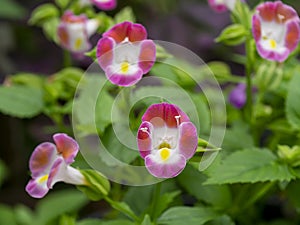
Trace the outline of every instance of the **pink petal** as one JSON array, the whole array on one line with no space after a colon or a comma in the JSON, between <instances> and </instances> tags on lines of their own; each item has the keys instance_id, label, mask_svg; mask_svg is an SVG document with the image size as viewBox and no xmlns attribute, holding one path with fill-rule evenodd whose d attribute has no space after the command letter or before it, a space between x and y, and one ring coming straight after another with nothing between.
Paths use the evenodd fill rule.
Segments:
<instances>
[{"instance_id":1,"label":"pink petal","mask_svg":"<svg viewBox=\"0 0 300 225\"><path fill-rule=\"evenodd\" d=\"M145 40L141 42L141 48L139 58L139 66L143 71L144 74L148 73L152 67L156 59L156 47L153 41L151 40Z\"/></svg>"},{"instance_id":2,"label":"pink petal","mask_svg":"<svg viewBox=\"0 0 300 225\"><path fill-rule=\"evenodd\" d=\"M186 159L186 160L190 159L194 154L197 148L198 144L198 137L197 130L193 123L189 122L184 122L180 124L179 129L179 147L178 145L179 153L182 154Z\"/></svg>"},{"instance_id":3,"label":"pink petal","mask_svg":"<svg viewBox=\"0 0 300 225\"><path fill-rule=\"evenodd\" d=\"M225 4L221 4L216 2L216 0L208 0L209 5L215 12L219 12L219 13L227 11L227 8Z\"/></svg>"},{"instance_id":4,"label":"pink petal","mask_svg":"<svg viewBox=\"0 0 300 225\"><path fill-rule=\"evenodd\" d=\"M116 4L116 0L105 1L105 2L97 0L92 0L92 3L100 9L103 10L114 10L112 9L116 8L117 2Z\"/></svg>"},{"instance_id":5,"label":"pink petal","mask_svg":"<svg viewBox=\"0 0 300 225\"><path fill-rule=\"evenodd\" d=\"M294 19L299 20L297 13L291 6L281 3L283 2L278 1L273 4L276 4L276 14L277 16L276 21L279 23L283 23L291 19Z\"/></svg>"},{"instance_id":6,"label":"pink petal","mask_svg":"<svg viewBox=\"0 0 300 225\"><path fill-rule=\"evenodd\" d=\"M62 155L64 159L67 164L72 164L70 163L74 162L74 159L77 154L79 150L79 147L76 141L72 138L67 135L62 133L58 133L58 134L53 135L53 137L55 144L56 144L58 153L62 154Z\"/></svg>"},{"instance_id":7,"label":"pink petal","mask_svg":"<svg viewBox=\"0 0 300 225\"><path fill-rule=\"evenodd\" d=\"M152 147L152 136L153 128L152 124L146 121L144 123L143 121L138 130L137 138L137 142L139 151L142 158L144 158L149 154L150 154ZM145 129L147 130L144 130Z\"/></svg>"},{"instance_id":8,"label":"pink petal","mask_svg":"<svg viewBox=\"0 0 300 225\"><path fill-rule=\"evenodd\" d=\"M74 15L74 13L72 11L68 10L66 10L61 19L63 21L61 22L70 23L83 23L87 21L87 17L84 14L80 15Z\"/></svg>"},{"instance_id":9,"label":"pink petal","mask_svg":"<svg viewBox=\"0 0 300 225\"><path fill-rule=\"evenodd\" d=\"M115 44L114 39L113 39L109 37L104 37L100 39L97 44L97 59L100 66L104 71L107 67L108 66L112 64L113 59L114 55L114 51L113 51Z\"/></svg>"},{"instance_id":10,"label":"pink petal","mask_svg":"<svg viewBox=\"0 0 300 225\"><path fill-rule=\"evenodd\" d=\"M300 37L300 33L299 22L298 20L292 20L294 21L289 21L287 24L287 29L285 39L285 45L290 51L290 52L294 50L298 45Z\"/></svg>"},{"instance_id":11,"label":"pink petal","mask_svg":"<svg viewBox=\"0 0 300 225\"><path fill-rule=\"evenodd\" d=\"M110 37L112 38L118 43L122 42L128 35L128 29L132 24L131 22L125 21L125 22L117 24L114 26L109 30L103 34L103 37Z\"/></svg>"},{"instance_id":12,"label":"pink petal","mask_svg":"<svg viewBox=\"0 0 300 225\"><path fill-rule=\"evenodd\" d=\"M125 87L134 85L135 84L141 79L143 75L143 71L140 69L138 69L135 73L131 74L122 74L117 72L112 68L114 67L108 67L106 71L105 72L107 79L111 81L111 83L112 83L119 86L125 86Z\"/></svg>"},{"instance_id":13,"label":"pink petal","mask_svg":"<svg viewBox=\"0 0 300 225\"><path fill-rule=\"evenodd\" d=\"M140 24L130 24L132 25L128 27L128 37L130 42L135 42L145 40L147 37L147 32L144 26Z\"/></svg>"},{"instance_id":14,"label":"pink petal","mask_svg":"<svg viewBox=\"0 0 300 225\"><path fill-rule=\"evenodd\" d=\"M59 176L59 174L60 170L65 169L62 167L66 167L66 163L64 162L63 158L58 158L54 163L49 174L49 176L47 182L47 186L48 188L52 188L55 183L62 180Z\"/></svg>"},{"instance_id":15,"label":"pink petal","mask_svg":"<svg viewBox=\"0 0 300 225\"><path fill-rule=\"evenodd\" d=\"M268 50L263 47L265 46L262 46L261 42L258 42L257 45L257 50L260 56L265 59L269 59L267 60L282 62L287 59L290 52L287 48L281 53L277 52L273 50Z\"/></svg>"},{"instance_id":16,"label":"pink petal","mask_svg":"<svg viewBox=\"0 0 300 225\"><path fill-rule=\"evenodd\" d=\"M70 42L69 44L70 38L68 32L66 28L65 24L60 24L58 27L57 33L59 41L59 42L62 46L63 47L67 49L68 47L69 49Z\"/></svg>"},{"instance_id":17,"label":"pink petal","mask_svg":"<svg viewBox=\"0 0 300 225\"><path fill-rule=\"evenodd\" d=\"M173 156L177 158L171 163L158 162L152 154L149 154L145 159L145 164L148 171L154 176L160 178L171 178L176 176L181 173L181 171L185 168L186 162L186 160L184 156L179 154L175 156Z\"/></svg>"},{"instance_id":18,"label":"pink petal","mask_svg":"<svg viewBox=\"0 0 300 225\"><path fill-rule=\"evenodd\" d=\"M31 196L35 198L41 198L45 196L48 192L49 190L45 184L39 184L35 179L31 179L26 186L25 191Z\"/></svg>"},{"instance_id":19,"label":"pink petal","mask_svg":"<svg viewBox=\"0 0 300 225\"><path fill-rule=\"evenodd\" d=\"M29 163L29 167L32 174L32 177L35 178L41 175L42 174L48 174L53 163L58 156L57 155L57 150L55 145L51 143L47 142L44 142L36 147L33 152L30 158Z\"/></svg>"},{"instance_id":20,"label":"pink petal","mask_svg":"<svg viewBox=\"0 0 300 225\"><path fill-rule=\"evenodd\" d=\"M276 4L272 2L266 2L259 5L256 10L259 12L259 16L265 21L271 22L272 20L276 19L276 16L277 4Z\"/></svg>"},{"instance_id":21,"label":"pink petal","mask_svg":"<svg viewBox=\"0 0 300 225\"><path fill-rule=\"evenodd\" d=\"M259 16L255 14L252 19L252 30L253 36L256 42L260 40L261 36L261 22Z\"/></svg>"}]
</instances>

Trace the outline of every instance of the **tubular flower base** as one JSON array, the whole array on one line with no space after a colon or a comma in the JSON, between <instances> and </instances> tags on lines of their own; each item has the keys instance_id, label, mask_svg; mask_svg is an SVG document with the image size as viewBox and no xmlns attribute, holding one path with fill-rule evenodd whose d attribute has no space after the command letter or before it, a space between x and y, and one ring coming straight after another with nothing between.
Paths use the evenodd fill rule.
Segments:
<instances>
[{"instance_id":1,"label":"tubular flower base","mask_svg":"<svg viewBox=\"0 0 300 225\"><path fill-rule=\"evenodd\" d=\"M156 57L156 48L154 42L151 40L146 39L147 35L146 29L140 24L135 24L127 21L116 25L108 31L104 33L102 38L98 41L97 48L97 58L100 66L104 71L108 79L114 84L121 86L131 86L137 83L141 79L143 75L149 72L155 61Z\"/></svg>"},{"instance_id":2,"label":"tubular flower base","mask_svg":"<svg viewBox=\"0 0 300 225\"><path fill-rule=\"evenodd\" d=\"M70 166L78 152L79 147L76 141L70 137L65 134L55 134L53 137L55 144L47 142L45 142L37 146L33 152L30 158L29 165L31 173L32 179L28 183L26 187L26 191L33 197L37 198L41 198L45 196L49 190L57 182L61 181L72 184L77 185L85 185L86 183L84 176L80 172L80 171Z\"/></svg>"},{"instance_id":3,"label":"tubular flower base","mask_svg":"<svg viewBox=\"0 0 300 225\"><path fill-rule=\"evenodd\" d=\"M258 6L254 15L252 19L252 31L254 38L256 42L257 50L261 57L265 59L275 61L282 62L287 59L289 55L297 46L299 42L300 34L299 22L300 22L299 18L296 11L291 7L279 1L275 2L267 2L263 3Z\"/></svg>"},{"instance_id":4,"label":"tubular flower base","mask_svg":"<svg viewBox=\"0 0 300 225\"><path fill-rule=\"evenodd\" d=\"M159 104L155 104L150 106L142 117L142 123L139 128L137 138L138 147L142 158L144 158L146 167L153 176L160 178L171 178L176 176L186 167L186 161L194 155L198 144L198 139L197 130L193 123L189 120L188 116L175 105L166 103Z\"/></svg>"},{"instance_id":5,"label":"tubular flower base","mask_svg":"<svg viewBox=\"0 0 300 225\"><path fill-rule=\"evenodd\" d=\"M76 16L70 11L66 11L62 17L57 31L58 37L59 42L62 47L74 53L83 53L87 51L92 47L89 41L89 37L97 31L98 25L98 21L95 19L88 20L86 16L82 15Z\"/></svg>"},{"instance_id":6,"label":"tubular flower base","mask_svg":"<svg viewBox=\"0 0 300 225\"><path fill-rule=\"evenodd\" d=\"M208 0L208 2L210 6L214 11L219 12L224 12L228 10L233 11L235 7L236 1L238 0Z\"/></svg>"}]
</instances>

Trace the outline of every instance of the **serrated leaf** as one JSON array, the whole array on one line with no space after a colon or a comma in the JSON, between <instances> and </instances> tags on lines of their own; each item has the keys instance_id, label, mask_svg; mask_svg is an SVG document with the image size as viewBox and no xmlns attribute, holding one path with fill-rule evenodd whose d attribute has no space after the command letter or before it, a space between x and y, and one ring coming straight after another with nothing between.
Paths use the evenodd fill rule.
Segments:
<instances>
[{"instance_id":1,"label":"serrated leaf","mask_svg":"<svg viewBox=\"0 0 300 225\"><path fill-rule=\"evenodd\" d=\"M119 12L118 12L114 18L116 24L126 21L135 22L135 17L133 12L131 8L130 7L126 7L124 8Z\"/></svg>"},{"instance_id":2,"label":"serrated leaf","mask_svg":"<svg viewBox=\"0 0 300 225\"><path fill-rule=\"evenodd\" d=\"M277 161L277 157L268 149L257 149L253 148L235 152L228 156L212 169L208 173L209 177L205 183L206 184L220 184L243 183L250 183L272 181L289 181L295 177L290 171L287 165L281 164Z\"/></svg>"},{"instance_id":3,"label":"serrated leaf","mask_svg":"<svg viewBox=\"0 0 300 225\"><path fill-rule=\"evenodd\" d=\"M300 91L299 86L300 80L299 67L296 67L299 69L295 69L294 75L290 81L288 89L288 92L286 102L286 114L288 121L294 129L300 130L300 106L299 102L300 96Z\"/></svg>"},{"instance_id":4,"label":"serrated leaf","mask_svg":"<svg viewBox=\"0 0 300 225\"><path fill-rule=\"evenodd\" d=\"M37 74L27 73L18 73L8 78L11 83L15 85L24 85L36 88L38 88L42 89L44 82L44 78Z\"/></svg>"},{"instance_id":5,"label":"serrated leaf","mask_svg":"<svg viewBox=\"0 0 300 225\"><path fill-rule=\"evenodd\" d=\"M48 20L59 16L59 10L53 4L49 3L38 6L38 7L33 11L29 20L29 24L32 25L41 25Z\"/></svg>"},{"instance_id":6,"label":"serrated leaf","mask_svg":"<svg viewBox=\"0 0 300 225\"><path fill-rule=\"evenodd\" d=\"M47 196L38 202L37 207L36 205L37 219L37 224L44 224L49 221L56 218L65 213L68 213L75 212L78 210L88 202L88 199L82 193L77 190L63 190L65 191L61 191L54 193L52 193Z\"/></svg>"},{"instance_id":7,"label":"serrated leaf","mask_svg":"<svg viewBox=\"0 0 300 225\"><path fill-rule=\"evenodd\" d=\"M41 90L34 88L23 86L13 86L9 87L1 86L0 89L0 111L5 114L21 118L29 118L35 116L41 112L43 108L43 95Z\"/></svg>"},{"instance_id":8,"label":"serrated leaf","mask_svg":"<svg viewBox=\"0 0 300 225\"><path fill-rule=\"evenodd\" d=\"M180 225L184 224L193 225L201 225L217 217L219 215L215 211L210 208L190 207L186 207L182 206L180 207L174 207L169 209L164 213L162 215L158 220L159 225L160 224L169 225Z\"/></svg>"}]
</instances>

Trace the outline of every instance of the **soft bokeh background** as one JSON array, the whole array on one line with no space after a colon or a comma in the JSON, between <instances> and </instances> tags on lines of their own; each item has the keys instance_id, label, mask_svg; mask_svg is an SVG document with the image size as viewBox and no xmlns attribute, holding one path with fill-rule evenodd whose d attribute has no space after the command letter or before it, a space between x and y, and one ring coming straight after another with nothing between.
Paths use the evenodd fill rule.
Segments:
<instances>
[{"instance_id":1,"label":"soft bokeh background","mask_svg":"<svg viewBox=\"0 0 300 225\"><path fill-rule=\"evenodd\" d=\"M187 47L198 55L206 62L217 60L224 61L230 65L234 74L243 75L243 67L231 61L233 53L243 53L243 46L233 48L214 43L214 39L226 25L230 24L230 16L228 12L220 14L216 13L209 8L206 1L202 0L133 0L123 1L119 0L117 9L108 14L113 15L125 6L132 6L138 21L146 26L150 39L169 41ZM5 82L5 78L19 72L26 72L39 73L43 76L51 75L62 67L63 54L61 48L54 43L47 40L40 28L29 26L27 21L33 9L39 5L50 1L27 0L0 0L0 83ZM29 178L28 165L29 156L36 145L45 140L51 140L51 121L42 115L32 119L21 120L0 114L0 129L1 145L0 157L6 165L8 173L0 191L0 202L12 205L23 203L32 207L37 202L25 193L24 188ZM300 4L298 0L283 1L292 5L300 12ZM75 60L74 63L84 69L88 66L89 61L81 62ZM257 4L259 0L251 0L251 5ZM99 36L95 36L92 40L96 43Z\"/></svg>"}]
</instances>

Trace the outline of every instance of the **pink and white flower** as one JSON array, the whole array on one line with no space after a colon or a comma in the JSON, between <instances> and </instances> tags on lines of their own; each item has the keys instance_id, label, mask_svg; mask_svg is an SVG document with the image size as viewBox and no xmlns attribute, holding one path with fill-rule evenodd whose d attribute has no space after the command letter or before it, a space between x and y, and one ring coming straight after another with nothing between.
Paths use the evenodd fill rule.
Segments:
<instances>
[{"instance_id":1,"label":"pink and white flower","mask_svg":"<svg viewBox=\"0 0 300 225\"><path fill-rule=\"evenodd\" d=\"M154 42L151 40L147 39L147 32L143 25L126 21L116 25L102 35L104 36L98 41L97 48L97 57L99 65L104 71L108 79L114 84L121 86L130 86L136 84L141 79L143 75L149 72L155 61L156 57L156 48Z\"/></svg>"},{"instance_id":2,"label":"pink and white flower","mask_svg":"<svg viewBox=\"0 0 300 225\"><path fill-rule=\"evenodd\" d=\"M32 179L28 183L26 187L26 191L33 197L38 198L44 197L47 193L53 186L57 182L61 181L72 184L77 185L85 185L86 183L84 176L82 175L80 171L70 166L78 152L79 147L76 141L72 138L65 134L59 133L53 136L55 144L49 142L45 142L37 146L30 157L29 166L31 173Z\"/></svg>"},{"instance_id":3,"label":"pink and white flower","mask_svg":"<svg viewBox=\"0 0 300 225\"><path fill-rule=\"evenodd\" d=\"M208 2L211 8L217 12L223 12L228 10L233 11L235 7L236 1L238 0L208 0Z\"/></svg>"},{"instance_id":4,"label":"pink and white flower","mask_svg":"<svg viewBox=\"0 0 300 225\"><path fill-rule=\"evenodd\" d=\"M117 1L115 0L80 0L80 3L82 6L87 5L93 4L94 5L98 8L102 10L105 10L106 11L115 9L117 5Z\"/></svg>"},{"instance_id":5,"label":"pink and white flower","mask_svg":"<svg viewBox=\"0 0 300 225\"><path fill-rule=\"evenodd\" d=\"M70 11L66 11L62 17L57 31L59 44L64 48L74 53L82 53L87 51L92 47L89 41L89 37L95 33L97 29L99 24L96 19L89 19L84 15L75 15Z\"/></svg>"},{"instance_id":6,"label":"pink and white flower","mask_svg":"<svg viewBox=\"0 0 300 225\"><path fill-rule=\"evenodd\" d=\"M176 176L185 168L187 160L193 156L198 146L198 139L197 130L193 123L189 119L189 118L178 106L167 103L161 103L159 104L154 104L149 107L142 118L142 123L138 129L137 142L141 157L144 158L146 167L153 176L160 178L171 178Z\"/></svg>"},{"instance_id":7,"label":"pink and white flower","mask_svg":"<svg viewBox=\"0 0 300 225\"><path fill-rule=\"evenodd\" d=\"M300 37L299 18L296 11L291 7L279 1L274 2L267 2L263 3L258 6L254 15L252 19L252 31L256 44L257 50L261 57L270 60L275 61L282 62L287 59L289 55L297 46L299 42Z\"/></svg>"}]
</instances>

